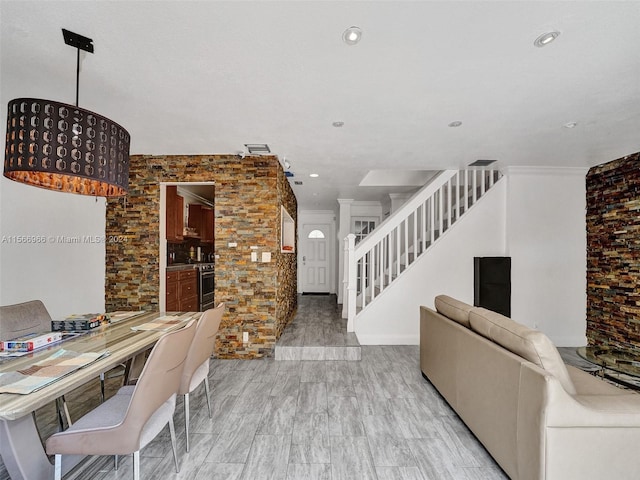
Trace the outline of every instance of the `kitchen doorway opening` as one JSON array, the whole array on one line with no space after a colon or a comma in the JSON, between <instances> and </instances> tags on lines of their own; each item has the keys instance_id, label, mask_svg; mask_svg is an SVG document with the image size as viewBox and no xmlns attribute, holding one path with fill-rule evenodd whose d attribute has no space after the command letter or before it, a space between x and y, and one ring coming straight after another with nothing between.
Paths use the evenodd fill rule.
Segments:
<instances>
[{"instance_id":1,"label":"kitchen doorway opening","mask_svg":"<svg viewBox=\"0 0 640 480\"><path fill-rule=\"evenodd\" d=\"M160 187L160 211L159 232L160 236L159 255L159 311L203 311L214 306L215 286L215 182L161 182Z\"/></svg>"}]
</instances>

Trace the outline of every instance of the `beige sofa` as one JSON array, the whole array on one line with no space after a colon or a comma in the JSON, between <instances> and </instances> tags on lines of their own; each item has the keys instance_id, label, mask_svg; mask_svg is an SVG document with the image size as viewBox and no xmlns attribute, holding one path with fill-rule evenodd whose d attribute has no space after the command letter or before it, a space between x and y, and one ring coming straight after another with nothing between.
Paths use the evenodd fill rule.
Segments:
<instances>
[{"instance_id":1,"label":"beige sofa","mask_svg":"<svg viewBox=\"0 0 640 480\"><path fill-rule=\"evenodd\" d=\"M441 294L435 300L435 310L421 306L420 349L420 363L423 374L437 389L512 480L542 479L547 480L640 479L640 394L614 386L596 377L564 364L557 350L546 336L497 313L474 307Z\"/></svg>"}]
</instances>

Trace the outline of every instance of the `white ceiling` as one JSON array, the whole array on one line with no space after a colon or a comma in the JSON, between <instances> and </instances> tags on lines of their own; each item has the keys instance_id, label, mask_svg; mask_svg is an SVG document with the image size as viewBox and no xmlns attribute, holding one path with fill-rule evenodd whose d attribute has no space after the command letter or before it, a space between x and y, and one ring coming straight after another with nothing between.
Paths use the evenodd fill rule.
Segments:
<instances>
[{"instance_id":1,"label":"white ceiling","mask_svg":"<svg viewBox=\"0 0 640 480\"><path fill-rule=\"evenodd\" d=\"M389 192L402 192L415 186L358 186L370 170L431 170L462 167L477 159L498 159L498 166L543 166L590 167L640 150L640 2L586 1L575 2L403 1L227 1L0 1L1 51L1 115L6 115L7 101L17 97L47 98L74 104L76 51L63 43L61 27L94 39L95 54L84 57L80 77L80 105L117 121L131 133L131 154L194 154L233 153L242 150L245 143L266 143L304 184L294 188L301 209L335 209L337 197L376 201ZM364 36L359 44L351 47L341 41L342 32L352 24L361 27ZM553 30L562 32L556 41L542 49L532 44L539 34ZM463 121L459 128L448 128L450 121ZM575 129L562 128L567 122L578 122ZM334 121L345 122L342 128L331 126Z\"/></svg>"}]
</instances>

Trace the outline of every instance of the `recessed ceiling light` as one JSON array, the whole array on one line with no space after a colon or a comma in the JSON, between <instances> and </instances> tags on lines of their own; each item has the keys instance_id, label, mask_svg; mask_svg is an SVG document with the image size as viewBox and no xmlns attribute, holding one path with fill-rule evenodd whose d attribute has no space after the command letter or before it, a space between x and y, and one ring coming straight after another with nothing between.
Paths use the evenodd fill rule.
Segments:
<instances>
[{"instance_id":1,"label":"recessed ceiling light","mask_svg":"<svg viewBox=\"0 0 640 480\"><path fill-rule=\"evenodd\" d=\"M362 36L362 31L359 27L355 26L351 26L344 31L342 37L344 42L348 45L355 45L361 40Z\"/></svg>"},{"instance_id":2,"label":"recessed ceiling light","mask_svg":"<svg viewBox=\"0 0 640 480\"><path fill-rule=\"evenodd\" d=\"M534 45L537 47L543 47L554 41L560 34L560 32L554 31L550 32L548 32L541 35L534 41Z\"/></svg>"},{"instance_id":3,"label":"recessed ceiling light","mask_svg":"<svg viewBox=\"0 0 640 480\"><path fill-rule=\"evenodd\" d=\"M342 121L336 121L332 123L333 126L337 128L344 126L344 122Z\"/></svg>"},{"instance_id":4,"label":"recessed ceiling light","mask_svg":"<svg viewBox=\"0 0 640 480\"><path fill-rule=\"evenodd\" d=\"M462 125L462 122L460 121L454 121L450 123L449 122L448 126L453 128L458 127Z\"/></svg>"},{"instance_id":5,"label":"recessed ceiling light","mask_svg":"<svg viewBox=\"0 0 640 480\"><path fill-rule=\"evenodd\" d=\"M315 173L311 173L309 176L312 178L316 178L319 177L319 174Z\"/></svg>"},{"instance_id":6,"label":"recessed ceiling light","mask_svg":"<svg viewBox=\"0 0 640 480\"><path fill-rule=\"evenodd\" d=\"M576 127L577 126L577 122L569 122L565 124L562 126L565 128L571 129Z\"/></svg>"}]
</instances>

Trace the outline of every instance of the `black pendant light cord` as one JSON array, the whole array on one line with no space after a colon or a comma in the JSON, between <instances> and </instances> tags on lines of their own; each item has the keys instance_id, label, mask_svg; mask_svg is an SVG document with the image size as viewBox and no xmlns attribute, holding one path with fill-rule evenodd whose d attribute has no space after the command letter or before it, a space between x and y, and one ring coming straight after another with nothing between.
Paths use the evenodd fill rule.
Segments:
<instances>
[{"instance_id":1,"label":"black pendant light cord","mask_svg":"<svg viewBox=\"0 0 640 480\"><path fill-rule=\"evenodd\" d=\"M80 50L81 49L77 48L77 60L76 81L76 93L75 106L78 107L79 105L79 81L80 61Z\"/></svg>"}]
</instances>

